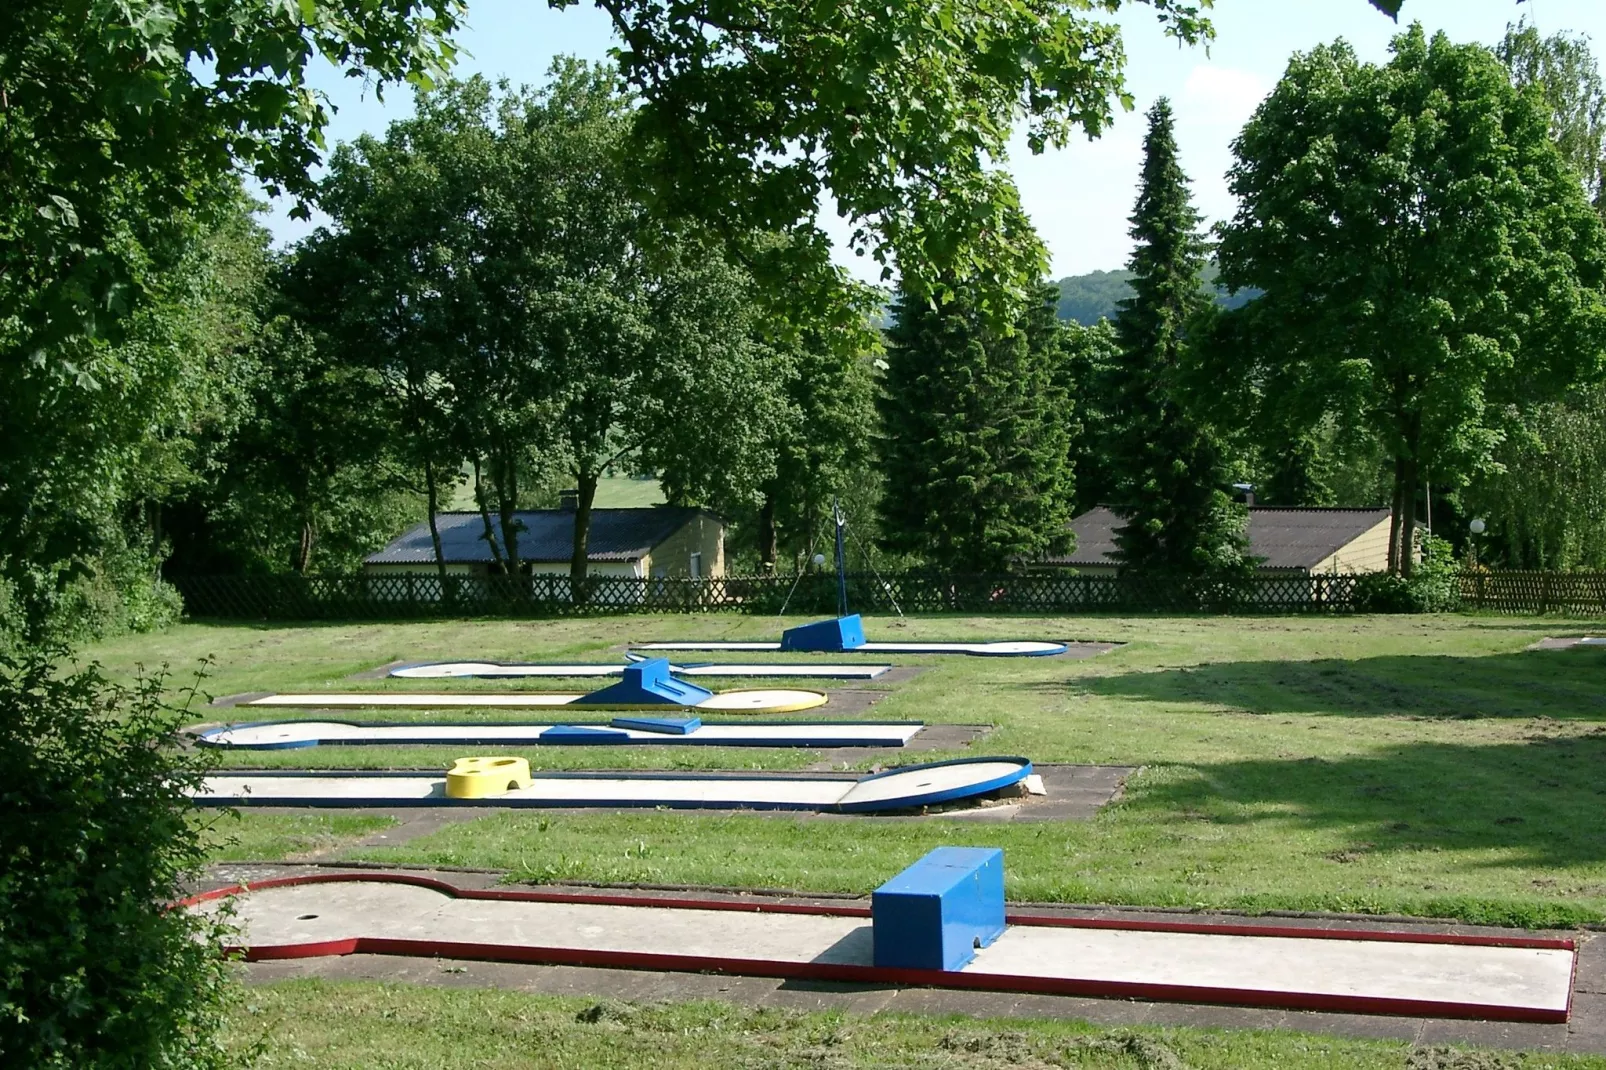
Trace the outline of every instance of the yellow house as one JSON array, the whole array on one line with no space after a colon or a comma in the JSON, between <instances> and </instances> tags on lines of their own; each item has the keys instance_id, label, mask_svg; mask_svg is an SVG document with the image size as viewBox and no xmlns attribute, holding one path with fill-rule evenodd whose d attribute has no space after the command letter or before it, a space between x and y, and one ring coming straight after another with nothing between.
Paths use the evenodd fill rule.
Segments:
<instances>
[{"instance_id":1,"label":"yellow house","mask_svg":"<svg viewBox=\"0 0 1606 1070\"><path fill-rule=\"evenodd\" d=\"M1318 574L1379 572L1386 571L1391 512L1388 508L1295 508L1248 506L1248 554L1259 559L1261 572ZM1076 549L1070 554L1046 559L1045 564L1074 568L1086 575L1114 574L1119 570L1114 533L1122 524L1121 517L1106 507L1097 507L1071 520L1069 527L1076 537Z\"/></svg>"},{"instance_id":2,"label":"yellow house","mask_svg":"<svg viewBox=\"0 0 1606 1070\"><path fill-rule=\"evenodd\" d=\"M725 575L723 523L710 512L692 508L657 506L641 508L593 508L586 549L590 575L647 578L716 578ZM575 516L573 509L517 511L517 550L522 570L534 575L569 575ZM447 512L436 514L443 559L449 574L483 575L491 572L495 559L479 512ZM371 575L435 574L437 569L428 522L420 522L365 559L364 571ZM491 517L499 547L506 547L498 516Z\"/></svg>"}]
</instances>

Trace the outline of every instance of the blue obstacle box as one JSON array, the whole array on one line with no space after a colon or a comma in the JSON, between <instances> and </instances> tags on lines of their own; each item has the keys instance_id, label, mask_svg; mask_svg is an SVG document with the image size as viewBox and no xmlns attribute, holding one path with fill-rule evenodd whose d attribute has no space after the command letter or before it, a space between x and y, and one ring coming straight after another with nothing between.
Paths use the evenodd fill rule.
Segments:
<instances>
[{"instance_id":1,"label":"blue obstacle box","mask_svg":"<svg viewBox=\"0 0 1606 1070\"><path fill-rule=\"evenodd\" d=\"M872 893L873 962L876 967L957 971L973 959L976 949L991 945L1005 930L1003 855L1000 849L938 847Z\"/></svg>"},{"instance_id":2,"label":"blue obstacle box","mask_svg":"<svg viewBox=\"0 0 1606 1070\"><path fill-rule=\"evenodd\" d=\"M574 705L594 704L616 706L662 706L691 707L712 697L713 691L674 678L670 672L670 664L667 658L653 658L624 667L621 681L575 699Z\"/></svg>"},{"instance_id":3,"label":"blue obstacle box","mask_svg":"<svg viewBox=\"0 0 1606 1070\"><path fill-rule=\"evenodd\" d=\"M860 615L854 614L830 620L816 622L787 629L783 632L780 648L782 652L843 652L852 650L864 645L866 641Z\"/></svg>"}]
</instances>

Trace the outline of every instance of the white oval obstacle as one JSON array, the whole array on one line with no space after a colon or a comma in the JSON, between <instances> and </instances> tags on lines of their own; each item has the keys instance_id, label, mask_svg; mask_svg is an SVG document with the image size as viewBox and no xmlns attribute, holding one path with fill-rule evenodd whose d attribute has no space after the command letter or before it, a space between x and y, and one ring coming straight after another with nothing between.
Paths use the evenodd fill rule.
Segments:
<instances>
[{"instance_id":1,"label":"white oval obstacle","mask_svg":"<svg viewBox=\"0 0 1606 1070\"><path fill-rule=\"evenodd\" d=\"M447 798L444 775L374 773L347 775L265 772L208 776L194 798L201 805L307 806L359 808L429 805L551 808L558 807L644 807L830 811L854 813L909 809L993 793L1025 779L1032 771L1030 760L1012 758L973 758L911 766L869 776L801 776L794 774L746 774L577 772L538 774L530 784L484 800Z\"/></svg>"}]
</instances>

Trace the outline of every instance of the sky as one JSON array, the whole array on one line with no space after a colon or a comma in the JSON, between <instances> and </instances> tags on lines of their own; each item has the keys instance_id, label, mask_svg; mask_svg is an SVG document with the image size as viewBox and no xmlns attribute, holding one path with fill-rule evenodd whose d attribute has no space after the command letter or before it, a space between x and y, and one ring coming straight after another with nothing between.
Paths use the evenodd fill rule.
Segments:
<instances>
[{"instance_id":1,"label":"sky","mask_svg":"<svg viewBox=\"0 0 1606 1070\"><path fill-rule=\"evenodd\" d=\"M1210 16L1218 33L1209 47L1184 47L1163 36L1149 7L1138 3L1120 14L1128 58L1127 81L1135 103L1096 142L1077 137L1063 149L1033 156L1018 137L1007 163L1020 188L1023 203L1049 250L1053 277L1122 267L1130 252L1127 224L1140 165L1145 110L1160 96L1170 96L1175 109L1179 148L1200 210L1211 223L1230 217L1235 206L1224 179L1231 162L1230 142L1280 76L1291 54L1344 36L1364 60L1386 62L1389 39L1401 28L1362 0L1216 0ZM457 39L464 53L456 72L539 85L555 55L568 54L601 61L614 43L607 17L585 3L554 12L544 0L469 0L468 29ZM1430 33L1441 30L1456 40L1495 44L1509 23L1524 16L1544 33L1567 31L1589 35L1606 66L1606 0L1405 0L1400 22L1420 21ZM380 100L372 89L323 67L313 77L336 110L327 134L331 145L366 132L381 133L388 122L411 114L411 92L394 86ZM311 225L288 218L289 203L272 204L266 222L281 245L308 234ZM820 221L842 246L850 228L827 211ZM843 254L841 262L875 282L868 261Z\"/></svg>"}]
</instances>

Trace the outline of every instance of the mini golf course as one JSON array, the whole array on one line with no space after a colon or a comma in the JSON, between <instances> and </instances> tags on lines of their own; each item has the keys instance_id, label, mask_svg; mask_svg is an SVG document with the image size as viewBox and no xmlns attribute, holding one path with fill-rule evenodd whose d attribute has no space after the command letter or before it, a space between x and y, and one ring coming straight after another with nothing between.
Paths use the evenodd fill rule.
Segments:
<instances>
[{"instance_id":1,"label":"mini golf course","mask_svg":"<svg viewBox=\"0 0 1606 1070\"><path fill-rule=\"evenodd\" d=\"M196 732L201 745L235 750L280 750L332 745L491 745L512 746L563 745L703 745L788 748L903 747L924 728L919 722L811 722L795 721L706 724L695 718L622 717L595 723L489 724L481 722L405 723L299 720L227 725Z\"/></svg>"},{"instance_id":2,"label":"mini golf course","mask_svg":"<svg viewBox=\"0 0 1606 1070\"><path fill-rule=\"evenodd\" d=\"M622 663L535 663L464 661L426 662L399 666L387 672L390 677L409 679L476 678L575 678L621 676L636 659ZM867 680L875 679L890 670L890 665L860 665L745 663L702 663L669 666L669 673L679 677L745 678L801 678Z\"/></svg>"},{"instance_id":3,"label":"mini golf course","mask_svg":"<svg viewBox=\"0 0 1606 1070\"><path fill-rule=\"evenodd\" d=\"M410 773L335 774L302 772L260 772L211 775L191 797L203 806L302 806L362 809L414 806L480 806L504 808L660 807L670 809L731 809L812 811L861 814L912 809L987 796L1020 783L1032 774L1031 762L1021 757L971 758L901 767L874 775L806 775L782 773L720 774L695 773L549 772L534 776L521 758L463 758L445 776ZM451 790L458 767L471 767L486 783L463 794ZM508 770L503 776L485 766Z\"/></svg>"},{"instance_id":4,"label":"mini golf course","mask_svg":"<svg viewBox=\"0 0 1606 1070\"><path fill-rule=\"evenodd\" d=\"M1027 640L972 642L868 642L864 634L861 616L854 614L787 629L778 642L741 642L675 641L632 644L640 649L660 650L739 652L865 653L944 654L1003 657L1040 657L1068 653L1069 644L1062 642Z\"/></svg>"}]
</instances>

